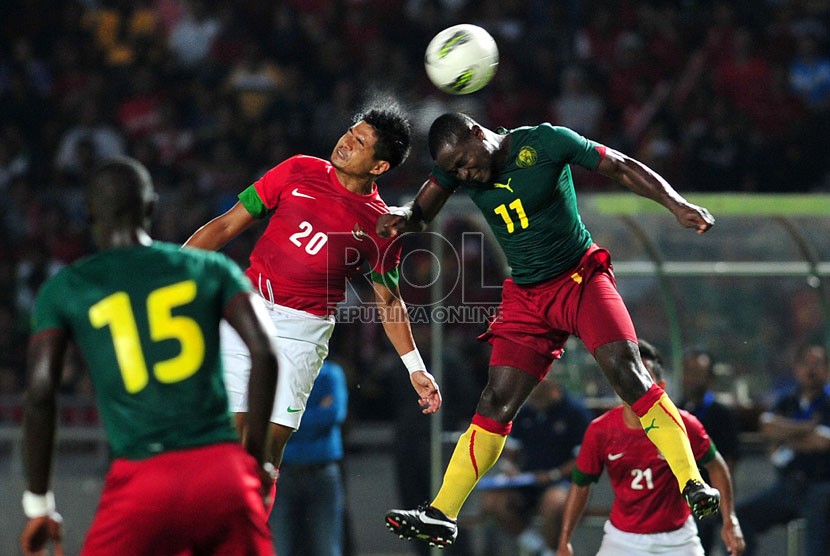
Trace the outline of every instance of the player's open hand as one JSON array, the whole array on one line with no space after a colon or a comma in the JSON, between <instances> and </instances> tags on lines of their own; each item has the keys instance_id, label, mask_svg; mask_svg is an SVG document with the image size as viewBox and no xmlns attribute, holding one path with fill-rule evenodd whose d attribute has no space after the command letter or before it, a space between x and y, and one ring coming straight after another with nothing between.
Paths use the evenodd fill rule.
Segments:
<instances>
[{"instance_id":1,"label":"player's open hand","mask_svg":"<svg viewBox=\"0 0 830 556\"><path fill-rule=\"evenodd\" d=\"M680 224L687 228L695 228L698 234L704 233L714 225L715 219L706 208L689 203L680 205L675 211L675 215Z\"/></svg>"},{"instance_id":2,"label":"player's open hand","mask_svg":"<svg viewBox=\"0 0 830 556\"><path fill-rule=\"evenodd\" d=\"M56 511L50 514L35 518L29 519L24 529L20 539L20 546L24 556L47 556L47 545L51 540L54 544L53 556L64 556L62 545L62 518Z\"/></svg>"},{"instance_id":3,"label":"player's open hand","mask_svg":"<svg viewBox=\"0 0 830 556\"><path fill-rule=\"evenodd\" d=\"M376 233L383 238L395 237L402 233L406 227L407 221L404 215L395 213L393 208L393 212L382 214L378 219L376 226Z\"/></svg>"},{"instance_id":4,"label":"player's open hand","mask_svg":"<svg viewBox=\"0 0 830 556\"><path fill-rule=\"evenodd\" d=\"M721 535L728 552L731 556L741 556L746 548L744 537L740 526L736 516L732 516L724 521Z\"/></svg>"},{"instance_id":5,"label":"player's open hand","mask_svg":"<svg viewBox=\"0 0 830 556\"><path fill-rule=\"evenodd\" d=\"M428 414L437 412L442 403L442 399L439 388L433 376L429 373L425 371L417 371L410 374L410 380L419 397L419 405L423 408L421 413Z\"/></svg>"}]
</instances>

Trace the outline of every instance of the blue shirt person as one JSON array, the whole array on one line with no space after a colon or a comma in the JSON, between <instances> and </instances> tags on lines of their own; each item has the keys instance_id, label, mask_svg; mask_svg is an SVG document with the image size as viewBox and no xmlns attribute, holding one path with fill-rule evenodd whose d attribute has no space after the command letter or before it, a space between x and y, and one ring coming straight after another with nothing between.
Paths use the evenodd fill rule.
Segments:
<instances>
[{"instance_id":1,"label":"blue shirt person","mask_svg":"<svg viewBox=\"0 0 830 556\"><path fill-rule=\"evenodd\" d=\"M761 433L773 448L772 463L777 467L777 478L770 486L738 504L737 511L747 543L746 556L758 554L758 536L773 526L783 524L798 518L806 519L805 556L826 556L830 547L830 533L826 524L830 521L830 389L827 384L830 377L830 364L827 348L819 344L811 344L801 349L793 367L793 374L797 384L795 390L782 396L770 411L760 415Z\"/></svg>"}]
</instances>

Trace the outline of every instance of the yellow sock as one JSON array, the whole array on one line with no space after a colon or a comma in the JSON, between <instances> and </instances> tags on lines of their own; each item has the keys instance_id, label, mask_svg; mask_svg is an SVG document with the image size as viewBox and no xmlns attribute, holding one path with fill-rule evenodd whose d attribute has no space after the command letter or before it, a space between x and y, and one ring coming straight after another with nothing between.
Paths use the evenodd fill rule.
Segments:
<instances>
[{"instance_id":1,"label":"yellow sock","mask_svg":"<svg viewBox=\"0 0 830 556\"><path fill-rule=\"evenodd\" d=\"M663 392L645 413L639 416L640 421L647 436L665 458L677 480L681 492L689 479L693 479L704 483L692 452L685 426L676 407L669 397Z\"/></svg>"},{"instance_id":2,"label":"yellow sock","mask_svg":"<svg viewBox=\"0 0 830 556\"><path fill-rule=\"evenodd\" d=\"M489 432L476 425L471 425L465 433L459 438L445 473L442 485L431 505L439 510L452 519L456 519L462 506L474 488L478 481L497 461L502 451L506 441L506 435Z\"/></svg>"}]
</instances>

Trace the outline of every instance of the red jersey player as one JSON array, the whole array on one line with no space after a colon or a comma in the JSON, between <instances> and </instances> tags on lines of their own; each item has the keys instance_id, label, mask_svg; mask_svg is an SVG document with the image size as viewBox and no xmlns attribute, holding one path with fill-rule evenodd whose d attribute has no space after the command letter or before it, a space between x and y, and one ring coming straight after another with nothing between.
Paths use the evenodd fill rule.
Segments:
<instances>
[{"instance_id":1,"label":"red jersey player","mask_svg":"<svg viewBox=\"0 0 830 556\"><path fill-rule=\"evenodd\" d=\"M335 306L344 299L346 284L366 261L371 268L372 284L385 332L407 368L424 413L435 413L442 403L438 386L426 369L413 340L406 309L398 289L400 244L375 234L376 218L389 210L377 191L376 178L405 161L410 148L410 125L393 103L356 116L355 122L337 142L328 161L309 156L296 155L277 165L239 195L239 201L229 211L205 224L185 242L185 246L217 250L260 219L270 217L268 225L254 247L246 273L268 309L276 329L276 346L280 371L271 420L273 463L279 465L286 442L299 426L314 381L327 354L329 339L333 331ZM246 389L249 364L245 347L226 326L222 336L223 362L232 411L237 413L240 426L246 409Z\"/></svg>"},{"instance_id":2,"label":"red jersey player","mask_svg":"<svg viewBox=\"0 0 830 556\"><path fill-rule=\"evenodd\" d=\"M648 438L636 415L628 405L620 405L592 421L584 437L572 476L573 481L568 494L557 556L572 556L574 552L570 540L578 521L588 502L591 486L607 468L614 496L611 514L604 527L604 536L597 556L631 556L661 554L677 556L703 556L704 552L689 508L676 488L676 481L666 461ZM744 541L734 509L732 483L728 467L698 420L688 412L680 410L696 461L709 471L712 483L721 493L722 538L732 556L738 556L744 551ZM652 345L640 339L639 346L642 360L656 382L662 384L662 357Z\"/></svg>"}]
</instances>

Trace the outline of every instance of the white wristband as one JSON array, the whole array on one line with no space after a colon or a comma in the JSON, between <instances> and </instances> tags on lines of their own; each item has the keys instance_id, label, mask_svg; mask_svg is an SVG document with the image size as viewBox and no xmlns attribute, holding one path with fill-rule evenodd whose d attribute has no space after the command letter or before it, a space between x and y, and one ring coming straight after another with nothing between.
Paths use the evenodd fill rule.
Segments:
<instances>
[{"instance_id":1,"label":"white wristband","mask_svg":"<svg viewBox=\"0 0 830 556\"><path fill-rule=\"evenodd\" d=\"M413 211L411 206L405 206L403 207L389 207L389 213L395 215L403 217L407 221L411 219Z\"/></svg>"},{"instance_id":2,"label":"white wristband","mask_svg":"<svg viewBox=\"0 0 830 556\"><path fill-rule=\"evenodd\" d=\"M27 518L32 519L55 513L55 500L53 492L49 491L43 495L35 494L27 490L23 494L22 501L23 511Z\"/></svg>"},{"instance_id":3,"label":"white wristband","mask_svg":"<svg viewBox=\"0 0 830 556\"><path fill-rule=\"evenodd\" d=\"M426 367L422 358L417 348L401 356L401 358L407 369L410 375L418 371L425 371Z\"/></svg>"}]
</instances>

